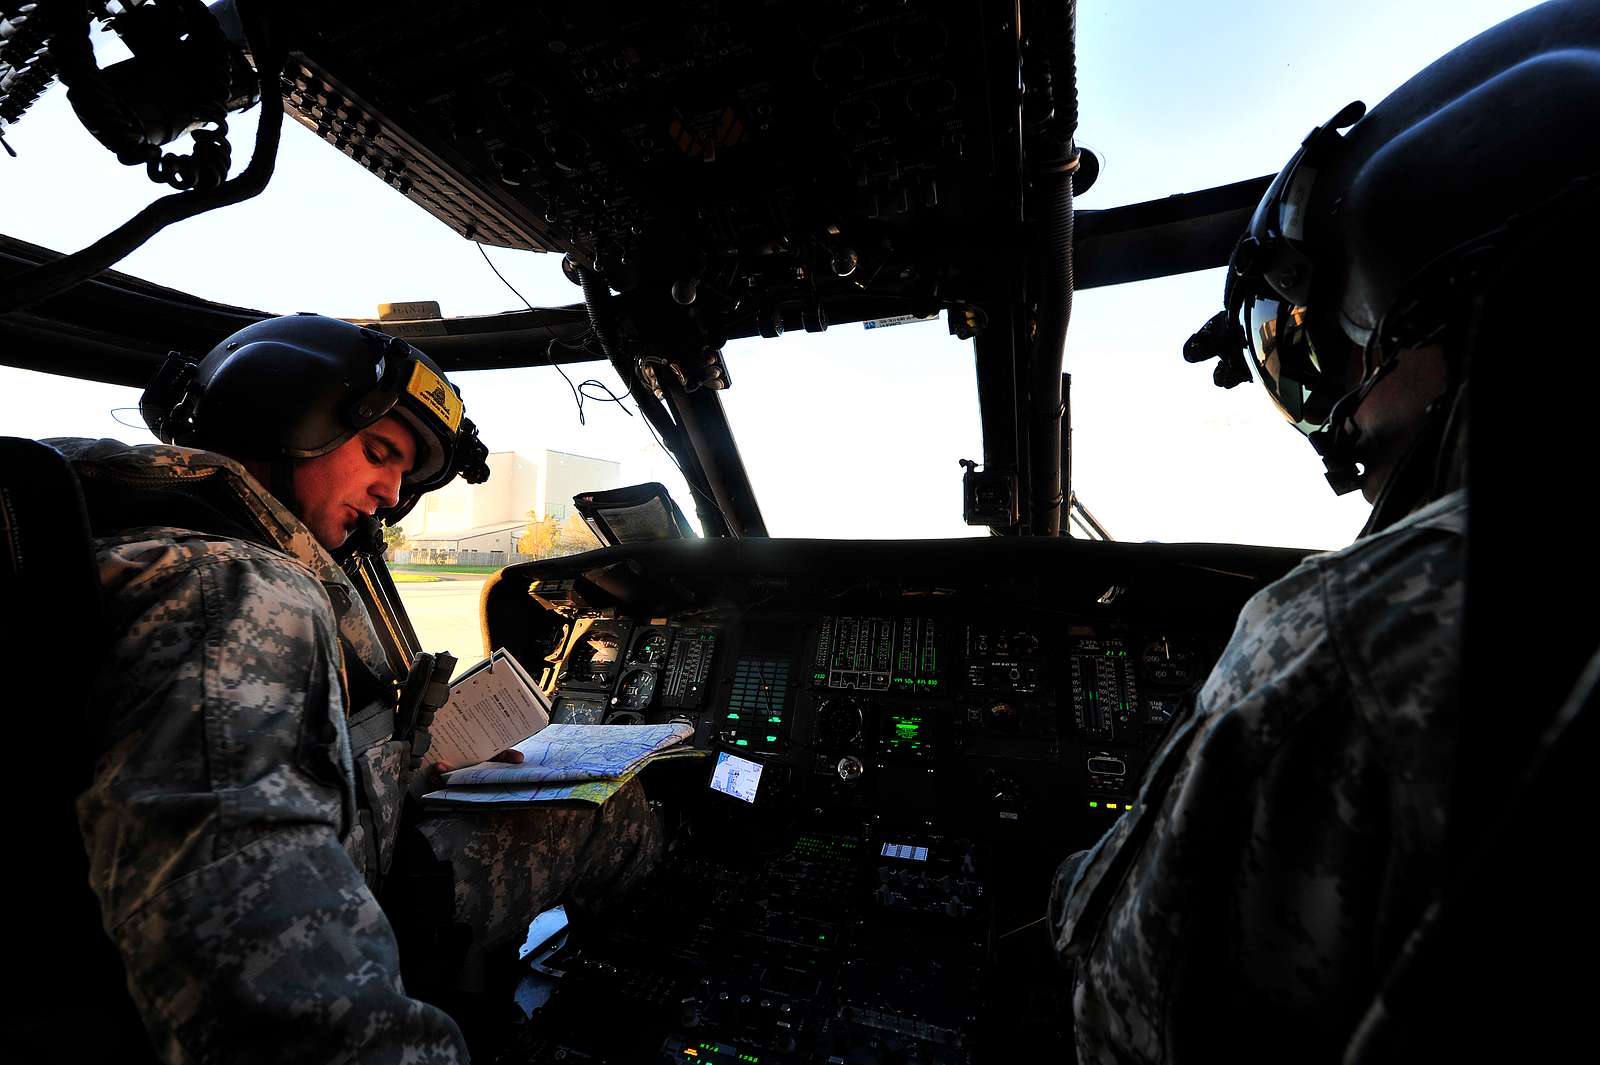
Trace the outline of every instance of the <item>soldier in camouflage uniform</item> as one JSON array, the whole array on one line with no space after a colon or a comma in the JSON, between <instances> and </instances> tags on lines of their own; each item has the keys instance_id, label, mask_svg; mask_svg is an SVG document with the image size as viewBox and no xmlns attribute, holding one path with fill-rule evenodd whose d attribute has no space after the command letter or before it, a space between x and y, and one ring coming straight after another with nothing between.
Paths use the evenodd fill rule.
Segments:
<instances>
[{"instance_id":1,"label":"soldier in camouflage uniform","mask_svg":"<svg viewBox=\"0 0 1600 1065\"><path fill-rule=\"evenodd\" d=\"M162 438L221 447L244 461L186 447L130 447L111 441L53 441L75 464L89 504L113 643L89 701L96 763L93 785L79 800L79 817L106 929L123 956L130 989L158 1055L165 1061L465 1061L462 1033L449 1015L406 994L394 930L377 897L413 880L439 889L404 891L403 917L419 943L470 939L478 950L518 943L531 917L562 898L595 909L642 877L660 855L659 829L636 781L601 808L548 807L424 819L411 833L411 869L395 867L408 743L394 736L394 682L370 618L331 555L362 516L390 513L454 476L476 435L436 367L408 345L342 322L299 315L251 326L144 398L148 416Z\"/></svg>"},{"instance_id":2,"label":"soldier in camouflage uniform","mask_svg":"<svg viewBox=\"0 0 1600 1065\"><path fill-rule=\"evenodd\" d=\"M1569 2L1533 10L1464 45L1408 82L1365 117L1356 104L1313 133L1267 192L1230 264L1224 309L1185 348L1191 361L1220 356L1219 384L1255 378L1322 455L1335 490L1362 489L1375 508L1361 539L1344 551L1313 557L1249 601L1189 717L1177 723L1151 762L1138 803L1093 848L1065 859L1053 882L1048 920L1056 952L1073 965L1077 1053L1082 1062L1289 1061L1338 1059L1372 1017L1380 985L1443 887L1459 723L1466 528L1464 399L1476 315L1496 291L1495 265L1514 253L1541 211L1564 210L1600 169L1600 146L1587 128L1600 104L1600 6ZM1504 189L1533 212L1510 218Z\"/></svg>"}]
</instances>

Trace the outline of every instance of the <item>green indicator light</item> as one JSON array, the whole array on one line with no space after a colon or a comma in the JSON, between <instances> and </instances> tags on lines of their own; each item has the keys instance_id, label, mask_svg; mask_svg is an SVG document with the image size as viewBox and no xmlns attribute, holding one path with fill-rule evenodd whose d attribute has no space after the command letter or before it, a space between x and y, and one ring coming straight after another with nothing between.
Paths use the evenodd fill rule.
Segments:
<instances>
[{"instance_id":1,"label":"green indicator light","mask_svg":"<svg viewBox=\"0 0 1600 1065\"><path fill-rule=\"evenodd\" d=\"M740 746L748 746L750 741L741 739L736 741L735 745Z\"/></svg>"},{"instance_id":2,"label":"green indicator light","mask_svg":"<svg viewBox=\"0 0 1600 1065\"><path fill-rule=\"evenodd\" d=\"M776 735L768 735L765 739L769 742L776 742L778 738Z\"/></svg>"},{"instance_id":3,"label":"green indicator light","mask_svg":"<svg viewBox=\"0 0 1600 1065\"><path fill-rule=\"evenodd\" d=\"M738 713L727 713L727 719L738 720L740 716Z\"/></svg>"},{"instance_id":4,"label":"green indicator light","mask_svg":"<svg viewBox=\"0 0 1600 1065\"><path fill-rule=\"evenodd\" d=\"M770 723L781 723L782 719L781 716L770 716L768 719Z\"/></svg>"},{"instance_id":5,"label":"green indicator light","mask_svg":"<svg viewBox=\"0 0 1600 1065\"><path fill-rule=\"evenodd\" d=\"M820 941L826 941L826 934L819 934L817 938Z\"/></svg>"},{"instance_id":6,"label":"green indicator light","mask_svg":"<svg viewBox=\"0 0 1600 1065\"><path fill-rule=\"evenodd\" d=\"M1098 808L1099 803L1095 801L1090 801L1088 805L1092 808Z\"/></svg>"}]
</instances>

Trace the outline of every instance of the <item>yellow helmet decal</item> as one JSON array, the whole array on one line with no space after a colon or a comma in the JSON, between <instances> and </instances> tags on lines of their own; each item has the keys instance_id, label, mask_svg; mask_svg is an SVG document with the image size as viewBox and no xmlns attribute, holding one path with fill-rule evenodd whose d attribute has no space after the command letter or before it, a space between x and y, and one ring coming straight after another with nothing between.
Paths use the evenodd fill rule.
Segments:
<instances>
[{"instance_id":1,"label":"yellow helmet decal","mask_svg":"<svg viewBox=\"0 0 1600 1065\"><path fill-rule=\"evenodd\" d=\"M421 362L416 362L410 379L405 389L443 422L452 434L457 430L463 416L464 408L460 398L442 378Z\"/></svg>"}]
</instances>

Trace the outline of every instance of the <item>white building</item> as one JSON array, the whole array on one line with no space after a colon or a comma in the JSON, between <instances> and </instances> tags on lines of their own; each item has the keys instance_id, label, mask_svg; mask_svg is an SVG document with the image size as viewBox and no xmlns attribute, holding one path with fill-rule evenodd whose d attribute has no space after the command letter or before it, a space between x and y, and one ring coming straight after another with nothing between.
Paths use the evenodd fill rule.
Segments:
<instances>
[{"instance_id":1,"label":"white building","mask_svg":"<svg viewBox=\"0 0 1600 1065\"><path fill-rule=\"evenodd\" d=\"M410 551L471 551L512 553L532 513L561 521L572 511L572 498L581 492L612 489L620 485L620 463L545 449L532 457L513 452L492 453L488 458L490 477L485 484L471 485L458 478L447 486L424 495L400 524Z\"/></svg>"}]
</instances>

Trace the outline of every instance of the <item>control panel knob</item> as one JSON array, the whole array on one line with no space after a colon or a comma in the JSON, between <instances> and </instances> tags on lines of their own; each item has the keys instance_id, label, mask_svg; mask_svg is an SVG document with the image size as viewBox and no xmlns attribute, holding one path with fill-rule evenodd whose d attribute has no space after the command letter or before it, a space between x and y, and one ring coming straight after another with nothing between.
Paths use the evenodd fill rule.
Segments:
<instances>
[{"instance_id":1,"label":"control panel knob","mask_svg":"<svg viewBox=\"0 0 1600 1065\"><path fill-rule=\"evenodd\" d=\"M836 770L840 778L845 781L853 781L860 778L865 772L865 766L860 758L853 756L845 756L837 762Z\"/></svg>"}]
</instances>

